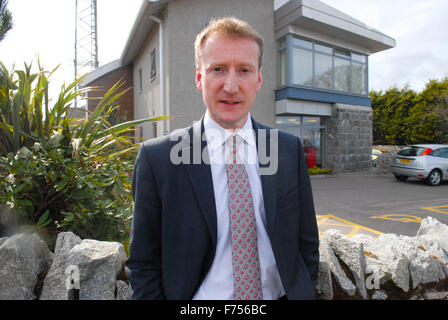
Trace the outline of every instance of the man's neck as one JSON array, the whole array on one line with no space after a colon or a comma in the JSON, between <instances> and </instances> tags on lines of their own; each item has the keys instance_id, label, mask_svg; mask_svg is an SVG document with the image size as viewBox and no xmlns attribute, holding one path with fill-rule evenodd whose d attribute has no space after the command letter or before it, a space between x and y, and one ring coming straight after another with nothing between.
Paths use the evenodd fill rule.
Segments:
<instances>
[{"instance_id":1,"label":"man's neck","mask_svg":"<svg viewBox=\"0 0 448 320\"><path fill-rule=\"evenodd\" d=\"M232 133L236 133L242 129L246 124L247 123L250 116L250 113L247 114L245 119L240 123L238 127L226 127L224 126L214 119L213 115L210 113L208 109L207 108L206 112L210 118L212 120L220 127L223 129L228 131Z\"/></svg>"}]
</instances>

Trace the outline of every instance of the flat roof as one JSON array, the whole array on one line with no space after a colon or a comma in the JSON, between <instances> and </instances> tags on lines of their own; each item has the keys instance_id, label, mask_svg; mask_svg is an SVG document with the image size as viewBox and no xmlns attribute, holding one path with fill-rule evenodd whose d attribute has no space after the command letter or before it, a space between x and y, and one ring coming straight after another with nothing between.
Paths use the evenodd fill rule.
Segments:
<instances>
[{"instance_id":1,"label":"flat roof","mask_svg":"<svg viewBox=\"0 0 448 320\"><path fill-rule=\"evenodd\" d=\"M392 48L396 46L396 40L381 32L350 16L318 0L290 0L274 11L274 33L290 25L322 34L349 42L361 47L365 48L366 53L370 54Z\"/></svg>"},{"instance_id":2,"label":"flat roof","mask_svg":"<svg viewBox=\"0 0 448 320\"><path fill-rule=\"evenodd\" d=\"M102 66L88 73L83 81L80 83L81 87L85 87L87 86L94 81L111 72L118 69L123 66L118 59L117 59Z\"/></svg>"},{"instance_id":3,"label":"flat roof","mask_svg":"<svg viewBox=\"0 0 448 320\"><path fill-rule=\"evenodd\" d=\"M368 26L362 22L318 0L276 0L276 7L280 5L274 12L274 32L291 25L301 28L307 29L356 44L358 46L363 47L368 54L385 50L396 46L396 41L392 38L377 30ZM152 16L161 17L163 11L168 3L176 0L142 0L140 8L120 58L119 63L123 66L133 62L133 61L138 54L148 35L157 24L148 17Z\"/></svg>"}]
</instances>

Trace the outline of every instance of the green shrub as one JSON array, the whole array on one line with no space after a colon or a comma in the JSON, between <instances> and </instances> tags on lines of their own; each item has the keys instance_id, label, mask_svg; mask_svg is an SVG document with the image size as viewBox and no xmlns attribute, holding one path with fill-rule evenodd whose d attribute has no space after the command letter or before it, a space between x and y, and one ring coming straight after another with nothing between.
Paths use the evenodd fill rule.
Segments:
<instances>
[{"instance_id":1,"label":"green shrub","mask_svg":"<svg viewBox=\"0 0 448 320\"><path fill-rule=\"evenodd\" d=\"M130 221L132 214L132 200L130 194L130 179L129 175L132 169L132 163L115 158L105 161L89 154L85 149L79 150L76 157L71 157L72 149L50 141L43 144L38 144L31 150L23 146L16 154L9 153L6 157L0 157L0 178L3 182L0 192L0 202L6 203L9 208L16 208L15 214L20 214L23 221L35 226L49 243L53 243L58 231L71 231L84 238L113 241L124 241L129 233Z\"/></svg>"},{"instance_id":2,"label":"green shrub","mask_svg":"<svg viewBox=\"0 0 448 320\"><path fill-rule=\"evenodd\" d=\"M0 222L8 221L18 221L22 226L29 225L40 231L50 245L54 244L57 233L63 231L72 231L84 238L112 241L125 241L129 235L130 219L132 211L131 178L133 163L139 143L133 136L133 127L144 122L167 119L167 117L159 117L116 123L116 112L119 107L115 104L117 100L125 91L121 90L124 83L120 80L101 98L95 110L89 113L87 119L75 119L70 117L69 110L73 107L75 99L80 98L87 92L96 88L76 89L82 78L76 80L67 86L63 85L55 102L51 107L48 93L51 73L40 67L37 73L31 73L31 65L26 65L24 70L8 71L0 61L0 207L2 218ZM5 214L13 217L5 218Z\"/></svg>"},{"instance_id":3,"label":"green shrub","mask_svg":"<svg viewBox=\"0 0 448 320\"><path fill-rule=\"evenodd\" d=\"M422 91L418 93L412 90L407 86L400 90L396 88L390 88L384 92L380 91L371 91L370 94L373 112L372 116L373 124L373 145L406 145L418 143L444 143L448 142L448 78L440 80L430 80Z\"/></svg>"}]
</instances>

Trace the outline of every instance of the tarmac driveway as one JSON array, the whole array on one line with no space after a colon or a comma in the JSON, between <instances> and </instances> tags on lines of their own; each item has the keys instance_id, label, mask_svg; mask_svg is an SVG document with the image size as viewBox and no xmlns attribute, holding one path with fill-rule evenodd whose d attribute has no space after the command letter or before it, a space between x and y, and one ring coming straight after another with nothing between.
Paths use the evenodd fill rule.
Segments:
<instances>
[{"instance_id":1,"label":"tarmac driveway","mask_svg":"<svg viewBox=\"0 0 448 320\"><path fill-rule=\"evenodd\" d=\"M332 228L339 229L345 234L352 236L357 233L364 233L376 236L382 233L395 233L400 235L415 236L423 218L430 216L448 225L448 183L444 182L440 186L434 187L428 186L422 181L410 179L405 182L400 182L395 179L392 174L378 174L374 170L354 173L345 173L330 175L321 175L311 176L311 182L313 190L316 211L320 235L326 230Z\"/></svg>"}]
</instances>

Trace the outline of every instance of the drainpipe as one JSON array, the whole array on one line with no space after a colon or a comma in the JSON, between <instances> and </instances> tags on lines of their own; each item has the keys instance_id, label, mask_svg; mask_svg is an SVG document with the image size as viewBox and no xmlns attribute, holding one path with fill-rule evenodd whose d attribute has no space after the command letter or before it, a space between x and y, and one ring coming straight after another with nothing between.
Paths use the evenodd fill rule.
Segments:
<instances>
[{"instance_id":1,"label":"drainpipe","mask_svg":"<svg viewBox=\"0 0 448 320\"><path fill-rule=\"evenodd\" d=\"M154 16L150 16L149 18L154 21L158 23L159 27L159 53L160 75L159 77L160 81L160 104L161 114L163 117L166 113L165 106L165 90L164 85L165 81L164 76L164 53L163 30L163 21L160 19ZM162 120L162 135L167 135L168 133L165 129L165 120Z\"/></svg>"}]
</instances>

